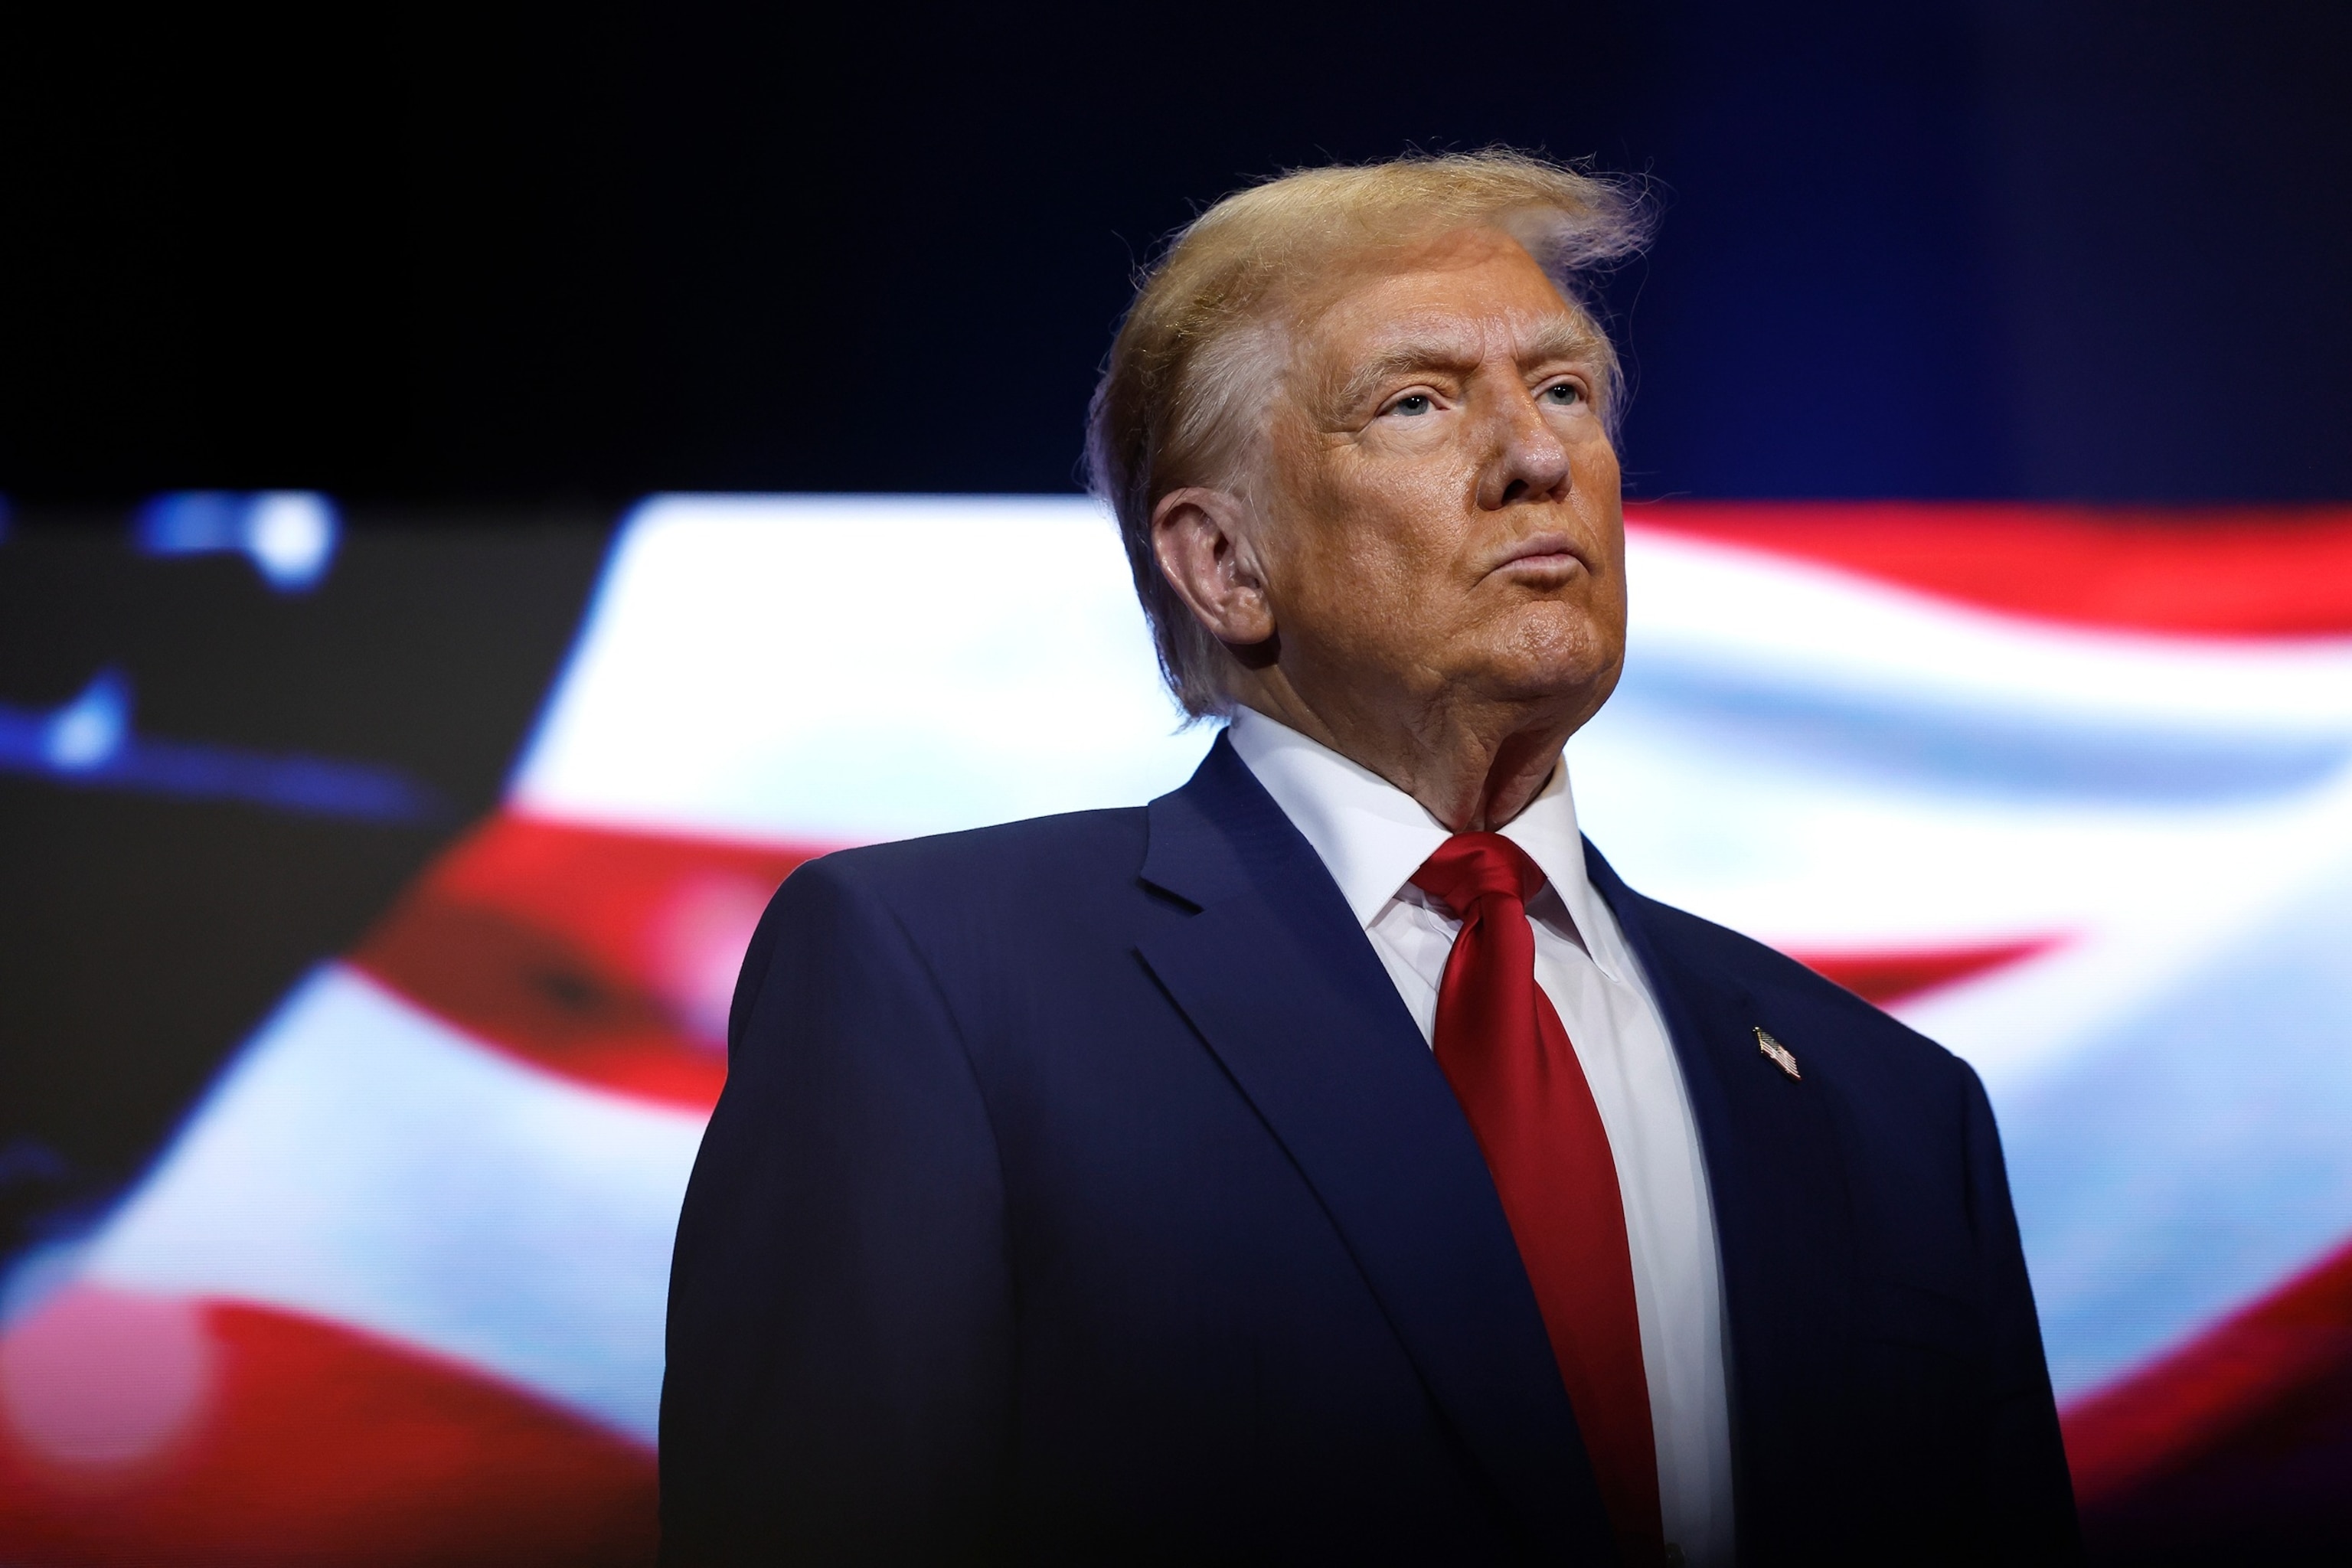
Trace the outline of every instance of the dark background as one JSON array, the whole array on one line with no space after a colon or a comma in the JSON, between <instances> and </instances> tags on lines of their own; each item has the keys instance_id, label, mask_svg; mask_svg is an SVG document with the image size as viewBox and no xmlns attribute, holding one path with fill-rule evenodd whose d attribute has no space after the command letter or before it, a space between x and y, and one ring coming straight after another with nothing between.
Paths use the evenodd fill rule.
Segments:
<instances>
[{"instance_id":1,"label":"dark background","mask_svg":"<svg viewBox=\"0 0 2352 1568\"><path fill-rule=\"evenodd\" d=\"M73 1237L135 1179L224 1064L308 970L348 950L443 846L491 809L571 640L603 556L611 520L590 511L358 507L325 580L306 595L275 593L240 554L159 559L139 555L102 510L47 510L0 539L0 704L54 710L105 668L130 687L137 735L265 757L310 757L394 771L433 804L413 820L376 821L118 787L38 772L0 772L0 1276L23 1249Z\"/></svg>"},{"instance_id":2,"label":"dark background","mask_svg":"<svg viewBox=\"0 0 2352 1568\"><path fill-rule=\"evenodd\" d=\"M1669 214L1653 258L1619 277L1611 297L1638 377L1626 456L1637 495L2000 497L2172 502L2352 497L2352 6L2326 4L1663 4L1099 6L1053 11L802 5L339 9L240 21L215 10L15 24L0 85L6 123L0 311L0 487L19 501L116 501L163 487L315 486L344 498L615 500L656 488L1057 491L1072 486L1083 404L1139 258L1208 199L1286 165L1504 141L1653 176Z\"/></svg>"}]
</instances>

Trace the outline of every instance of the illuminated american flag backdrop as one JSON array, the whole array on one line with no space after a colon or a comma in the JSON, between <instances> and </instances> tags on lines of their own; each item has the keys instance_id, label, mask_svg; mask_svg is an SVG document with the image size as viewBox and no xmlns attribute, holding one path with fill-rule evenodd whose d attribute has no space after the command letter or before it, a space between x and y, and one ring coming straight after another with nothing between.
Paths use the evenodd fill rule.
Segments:
<instances>
[{"instance_id":1,"label":"illuminated american flag backdrop","mask_svg":"<svg viewBox=\"0 0 2352 1568\"><path fill-rule=\"evenodd\" d=\"M297 984L95 1231L20 1264L0 1332L0 1563L642 1563L651 1552L662 1308L671 1230L703 1119L723 1079L722 1027L736 963L768 892L801 859L832 847L1087 806L1138 803L1182 781L1210 737L1174 727L1108 523L1086 502L1065 500L656 498L632 514L501 809L460 837L352 951ZM1629 549L1634 625L1624 685L1570 753L1586 828L1633 885L1780 945L1887 1006L1977 1064L1999 1109L2079 1487L2102 1541L2227 1528L2244 1510L2352 1533L2330 1482L2352 1459L2352 513L2132 519L2031 509L1690 506L1636 512Z\"/></svg>"}]
</instances>

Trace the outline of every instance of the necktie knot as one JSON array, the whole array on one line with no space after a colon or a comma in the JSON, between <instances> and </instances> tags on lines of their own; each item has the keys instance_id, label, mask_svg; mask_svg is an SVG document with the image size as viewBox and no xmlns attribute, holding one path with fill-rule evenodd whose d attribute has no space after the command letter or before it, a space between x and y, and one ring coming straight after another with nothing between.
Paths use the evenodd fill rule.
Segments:
<instances>
[{"instance_id":1,"label":"necktie knot","mask_svg":"<svg viewBox=\"0 0 2352 1568\"><path fill-rule=\"evenodd\" d=\"M1446 840L1418 869L1410 880L1465 920L1475 903L1485 897L1503 896L1523 906L1546 883L1544 873L1520 847L1496 832L1458 833Z\"/></svg>"}]
</instances>

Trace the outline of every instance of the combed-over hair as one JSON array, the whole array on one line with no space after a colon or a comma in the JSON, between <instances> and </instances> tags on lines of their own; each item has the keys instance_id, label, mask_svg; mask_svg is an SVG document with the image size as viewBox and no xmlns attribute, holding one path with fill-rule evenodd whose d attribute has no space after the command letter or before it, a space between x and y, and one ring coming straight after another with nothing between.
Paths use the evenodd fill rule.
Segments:
<instances>
[{"instance_id":1,"label":"combed-over hair","mask_svg":"<svg viewBox=\"0 0 2352 1568\"><path fill-rule=\"evenodd\" d=\"M1297 171L1225 197L1178 233L1139 280L1138 294L1118 334L1090 407L1087 456L1091 489L1114 510L1168 686L1187 714L1198 719L1231 710L1223 677L1229 656L1167 581L1157 563L1150 532L1153 509L1169 491L1192 485L1233 486L1240 481L1281 370L1282 314L1346 266L1466 228L1498 229L1524 246L1580 316L1599 346L1595 407L1613 434L1622 396L1618 360L1580 284L1595 269L1639 252L1653 229L1652 208L1633 184L1506 149Z\"/></svg>"}]
</instances>

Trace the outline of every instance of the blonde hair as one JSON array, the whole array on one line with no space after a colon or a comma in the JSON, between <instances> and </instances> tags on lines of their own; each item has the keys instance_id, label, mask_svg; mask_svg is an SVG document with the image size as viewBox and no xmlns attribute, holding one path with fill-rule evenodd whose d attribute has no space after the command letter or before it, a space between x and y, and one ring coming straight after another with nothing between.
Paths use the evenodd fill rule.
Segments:
<instances>
[{"instance_id":1,"label":"blonde hair","mask_svg":"<svg viewBox=\"0 0 2352 1568\"><path fill-rule=\"evenodd\" d=\"M1087 457L1091 489L1114 510L1169 689L1192 718L1229 711L1223 675L1230 654L1195 617L1159 569L1151 537L1151 512L1164 494L1189 485L1233 485L1246 458L1280 371L1276 358L1286 341L1279 313L1348 268L1465 228L1497 229L1520 244L1548 274L1599 343L1596 408L1613 433L1621 409L1622 383L1616 355L1580 287L1593 270L1639 252L1654 226L1651 205L1632 183L1504 149L1297 171L1223 198L1177 234L1144 274L1090 405Z\"/></svg>"}]
</instances>

